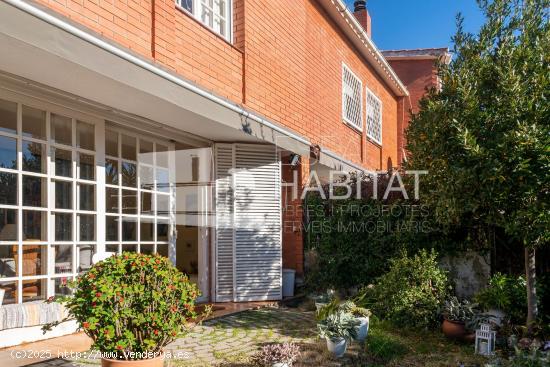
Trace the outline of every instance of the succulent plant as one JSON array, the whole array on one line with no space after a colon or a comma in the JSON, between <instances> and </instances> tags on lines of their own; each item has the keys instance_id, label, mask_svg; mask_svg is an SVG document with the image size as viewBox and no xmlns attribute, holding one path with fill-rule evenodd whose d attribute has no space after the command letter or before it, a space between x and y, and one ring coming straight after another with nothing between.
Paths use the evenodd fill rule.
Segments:
<instances>
[{"instance_id":1,"label":"succulent plant","mask_svg":"<svg viewBox=\"0 0 550 367\"><path fill-rule=\"evenodd\" d=\"M361 323L350 313L340 310L330 314L324 319L318 322L317 326L320 337L333 340L339 338L352 339L356 337L357 333L356 327Z\"/></svg>"}]
</instances>

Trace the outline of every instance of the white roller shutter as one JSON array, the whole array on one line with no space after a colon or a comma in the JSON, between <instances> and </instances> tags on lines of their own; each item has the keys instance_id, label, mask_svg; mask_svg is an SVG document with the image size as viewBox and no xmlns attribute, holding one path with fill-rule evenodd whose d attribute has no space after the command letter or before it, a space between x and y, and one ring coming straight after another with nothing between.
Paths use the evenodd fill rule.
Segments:
<instances>
[{"instance_id":1,"label":"white roller shutter","mask_svg":"<svg viewBox=\"0 0 550 367\"><path fill-rule=\"evenodd\" d=\"M275 146L267 145L237 144L219 144L216 149L216 172L217 176L216 185L217 238L216 242L217 268L217 279L216 300L223 301L232 293L232 300L239 301L277 300L282 298L281 286L282 270L280 164ZM227 285L229 280L233 280L233 289L230 293ZM229 223L234 223L233 228L226 228ZM232 267L228 266L230 259ZM232 182L232 187L227 186Z\"/></svg>"},{"instance_id":2,"label":"white roller shutter","mask_svg":"<svg viewBox=\"0 0 550 367\"><path fill-rule=\"evenodd\" d=\"M216 165L215 163L216 179L216 221L215 265L216 292L215 297L217 302L226 302L233 301L234 277L234 232L233 228L234 208L233 185L233 178L231 173L234 166L234 146L227 144L220 145L215 146Z\"/></svg>"}]
</instances>

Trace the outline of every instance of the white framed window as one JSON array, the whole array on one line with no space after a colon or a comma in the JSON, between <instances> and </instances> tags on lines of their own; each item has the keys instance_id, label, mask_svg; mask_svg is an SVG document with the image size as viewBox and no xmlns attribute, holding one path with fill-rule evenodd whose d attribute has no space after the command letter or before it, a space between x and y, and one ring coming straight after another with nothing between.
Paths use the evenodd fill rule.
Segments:
<instances>
[{"instance_id":1,"label":"white framed window","mask_svg":"<svg viewBox=\"0 0 550 367\"><path fill-rule=\"evenodd\" d=\"M62 294L67 291L62 285L80 273L90 268L92 256L97 250L97 218L96 129L98 121L89 120L84 117L76 117L64 111L55 111L25 102L17 102L0 98L0 288L5 290L4 304L42 300L51 295Z\"/></svg>"},{"instance_id":2,"label":"white framed window","mask_svg":"<svg viewBox=\"0 0 550 367\"><path fill-rule=\"evenodd\" d=\"M176 0L177 6L191 14L195 18L228 41L232 41L232 0Z\"/></svg>"},{"instance_id":3,"label":"white framed window","mask_svg":"<svg viewBox=\"0 0 550 367\"><path fill-rule=\"evenodd\" d=\"M92 255L99 251L157 253L168 257L175 223L174 188L174 143L167 139L134 133L130 130L107 123L103 119L28 97L0 91L0 289L5 290L3 304L18 303L41 300L51 296L67 294L69 290L64 284L92 267Z\"/></svg>"},{"instance_id":4,"label":"white framed window","mask_svg":"<svg viewBox=\"0 0 550 367\"><path fill-rule=\"evenodd\" d=\"M358 130L362 131L363 125L362 94L363 89L361 80L344 64L342 66L342 117L345 122Z\"/></svg>"},{"instance_id":5,"label":"white framed window","mask_svg":"<svg viewBox=\"0 0 550 367\"><path fill-rule=\"evenodd\" d=\"M378 144L382 145L382 103L380 99L366 87L366 105L367 133L367 137L371 139Z\"/></svg>"},{"instance_id":6,"label":"white framed window","mask_svg":"<svg viewBox=\"0 0 550 367\"><path fill-rule=\"evenodd\" d=\"M173 161L173 143L107 126L105 137L105 192L106 208L105 219L106 226L105 235L106 251L118 253L129 251L152 254L157 253L167 257L170 238L173 228L173 181L171 165Z\"/></svg>"}]
</instances>

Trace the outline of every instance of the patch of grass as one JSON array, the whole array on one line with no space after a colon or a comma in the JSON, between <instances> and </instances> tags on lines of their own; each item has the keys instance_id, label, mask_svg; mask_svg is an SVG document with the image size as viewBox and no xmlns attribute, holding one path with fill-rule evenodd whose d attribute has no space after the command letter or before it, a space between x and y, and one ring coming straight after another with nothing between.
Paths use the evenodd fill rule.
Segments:
<instances>
[{"instance_id":1,"label":"patch of grass","mask_svg":"<svg viewBox=\"0 0 550 367\"><path fill-rule=\"evenodd\" d=\"M218 351L213 351L212 353L214 357L214 358L219 359L223 359L226 355L226 353Z\"/></svg>"},{"instance_id":2,"label":"patch of grass","mask_svg":"<svg viewBox=\"0 0 550 367\"><path fill-rule=\"evenodd\" d=\"M370 328L366 344L366 352L372 358L375 363L386 363L394 359L400 358L410 352L409 348L402 342L400 338L387 331L387 326L384 326L382 322L373 320L373 322Z\"/></svg>"},{"instance_id":3,"label":"patch of grass","mask_svg":"<svg viewBox=\"0 0 550 367\"><path fill-rule=\"evenodd\" d=\"M484 357L474 354L473 345L469 344L454 343L448 340L438 331L422 331L400 328L386 321L381 321L372 316L365 349L366 358L369 366L379 366L442 367L465 365L463 366L483 366L487 361Z\"/></svg>"}]
</instances>

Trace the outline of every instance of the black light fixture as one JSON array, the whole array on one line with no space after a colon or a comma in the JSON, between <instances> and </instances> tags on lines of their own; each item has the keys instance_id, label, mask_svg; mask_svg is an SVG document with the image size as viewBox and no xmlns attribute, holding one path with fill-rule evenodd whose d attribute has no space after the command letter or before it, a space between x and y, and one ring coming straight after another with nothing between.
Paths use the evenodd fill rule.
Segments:
<instances>
[{"instance_id":1,"label":"black light fixture","mask_svg":"<svg viewBox=\"0 0 550 367\"><path fill-rule=\"evenodd\" d=\"M290 156L289 163L291 167L296 167L298 164L300 160L300 156L297 154L291 154Z\"/></svg>"}]
</instances>

